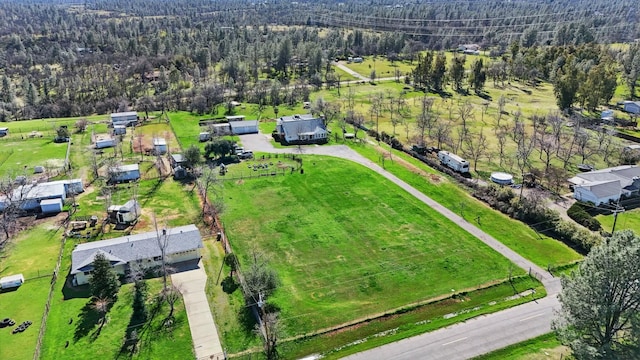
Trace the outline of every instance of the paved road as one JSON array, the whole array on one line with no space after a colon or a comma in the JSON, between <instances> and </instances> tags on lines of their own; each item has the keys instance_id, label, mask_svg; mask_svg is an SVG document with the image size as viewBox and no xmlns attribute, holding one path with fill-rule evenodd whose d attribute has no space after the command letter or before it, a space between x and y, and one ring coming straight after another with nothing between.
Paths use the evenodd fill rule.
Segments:
<instances>
[{"instance_id":1,"label":"paved road","mask_svg":"<svg viewBox=\"0 0 640 360\"><path fill-rule=\"evenodd\" d=\"M440 360L467 359L499 349L518 342L542 335L551 331L549 319L553 317L553 309L557 307L558 303L555 296L549 296L536 302L532 302L515 307L492 314L471 319L465 322L386 345L345 358L351 360L367 360L380 359L409 360L419 359Z\"/></svg>"},{"instance_id":2,"label":"paved road","mask_svg":"<svg viewBox=\"0 0 640 360\"><path fill-rule=\"evenodd\" d=\"M270 141L271 137L263 134L240 135L241 141L244 147L255 151L277 153L296 153L326 155L350 160L363 165L376 172L396 184L464 229L526 271L540 279L544 285L549 296L536 302L526 304L439 330L387 345L348 357L353 360L372 359L466 359L550 332L553 308L560 307L556 295L561 289L560 281L545 270L526 259L483 231L371 161L344 145L324 146L310 146L283 148L274 148Z\"/></svg>"},{"instance_id":3,"label":"paved road","mask_svg":"<svg viewBox=\"0 0 640 360\"><path fill-rule=\"evenodd\" d=\"M207 279L207 275L200 261L197 268L172 274L171 278L173 285L177 287L182 294L185 303L192 340L196 355L196 359L201 360L207 359L216 360L220 360L224 359L223 350L219 338L216 326L211 313L205 291Z\"/></svg>"}]
</instances>

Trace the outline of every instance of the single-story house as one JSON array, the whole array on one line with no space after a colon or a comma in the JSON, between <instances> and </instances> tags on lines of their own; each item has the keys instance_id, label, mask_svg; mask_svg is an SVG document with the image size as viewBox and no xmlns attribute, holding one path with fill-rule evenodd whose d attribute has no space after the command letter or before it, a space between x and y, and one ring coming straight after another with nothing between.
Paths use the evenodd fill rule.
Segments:
<instances>
[{"instance_id":1,"label":"single-story house","mask_svg":"<svg viewBox=\"0 0 640 360\"><path fill-rule=\"evenodd\" d=\"M61 212L63 208L63 200L60 198L56 198L54 199L45 199L40 201L40 205L41 211L44 214L52 214Z\"/></svg>"},{"instance_id":2,"label":"single-story house","mask_svg":"<svg viewBox=\"0 0 640 360\"><path fill-rule=\"evenodd\" d=\"M116 135L125 135L126 133L126 126L122 125L114 125L113 128L113 134Z\"/></svg>"},{"instance_id":3,"label":"single-story house","mask_svg":"<svg viewBox=\"0 0 640 360\"><path fill-rule=\"evenodd\" d=\"M229 123L232 133L238 135L243 134L258 133L259 131L258 124L258 120L250 120L246 121L234 121Z\"/></svg>"},{"instance_id":4,"label":"single-story house","mask_svg":"<svg viewBox=\"0 0 640 360\"><path fill-rule=\"evenodd\" d=\"M5 127L1 127L3 128L0 128L0 137L3 137L8 135L9 131L9 129Z\"/></svg>"},{"instance_id":5,"label":"single-story house","mask_svg":"<svg viewBox=\"0 0 640 360\"><path fill-rule=\"evenodd\" d=\"M140 179L140 172L138 164L130 164L126 165L123 165L116 167L111 175L110 182L122 182L135 181Z\"/></svg>"},{"instance_id":6,"label":"single-story house","mask_svg":"<svg viewBox=\"0 0 640 360\"><path fill-rule=\"evenodd\" d=\"M123 205L112 205L108 207L109 220L114 223L121 224L130 224L134 222L138 219L141 214L141 207L137 201L132 199L128 201Z\"/></svg>"},{"instance_id":7,"label":"single-story house","mask_svg":"<svg viewBox=\"0 0 640 360\"><path fill-rule=\"evenodd\" d=\"M635 114L640 114L640 101L624 101L623 106L623 110L628 113Z\"/></svg>"},{"instance_id":8,"label":"single-story house","mask_svg":"<svg viewBox=\"0 0 640 360\"><path fill-rule=\"evenodd\" d=\"M169 158L172 168L175 168L179 166L184 166L186 162L186 161L183 155L181 154L171 154Z\"/></svg>"},{"instance_id":9,"label":"single-story house","mask_svg":"<svg viewBox=\"0 0 640 360\"><path fill-rule=\"evenodd\" d=\"M278 119L277 122L275 131L280 141L284 144L309 144L326 143L328 140L328 133L321 118L317 118L310 114L301 115L285 116Z\"/></svg>"},{"instance_id":10,"label":"single-story house","mask_svg":"<svg viewBox=\"0 0 640 360\"><path fill-rule=\"evenodd\" d=\"M157 138L153 138L153 141L154 153L159 155L166 154L168 150L166 141L164 138L160 138L156 137Z\"/></svg>"},{"instance_id":11,"label":"single-story house","mask_svg":"<svg viewBox=\"0 0 640 360\"><path fill-rule=\"evenodd\" d=\"M597 206L601 204L614 201L618 201L621 197L628 197L637 195L640 188L640 167L633 165L624 165L615 167L582 173L578 174L574 177L568 180L574 190L574 198L580 201L593 203Z\"/></svg>"},{"instance_id":12,"label":"single-story house","mask_svg":"<svg viewBox=\"0 0 640 360\"><path fill-rule=\"evenodd\" d=\"M95 148L98 149L113 147L116 145L116 141L111 136L104 134L97 134L95 140Z\"/></svg>"},{"instance_id":13,"label":"single-story house","mask_svg":"<svg viewBox=\"0 0 640 360\"><path fill-rule=\"evenodd\" d=\"M122 112L118 113L112 113L110 116L112 125L119 125L130 126L135 125L138 121L138 116L136 112Z\"/></svg>"},{"instance_id":14,"label":"single-story house","mask_svg":"<svg viewBox=\"0 0 640 360\"><path fill-rule=\"evenodd\" d=\"M93 262L97 254L103 254L110 262L117 274L124 275L129 271L132 265L137 264L144 268L149 268L161 265L162 252L158 244L158 236L167 236L167 246L165 250L165 262L171 264L192 260L200 259L200 250L203 246L201 236L197 227L193 224L164 230L159 234L154 231L111 239L80 244L76 246L72 253L72 260L71 273L74 285L83 285L89 282L93 268Z\"/></svg>"}]
</instances>

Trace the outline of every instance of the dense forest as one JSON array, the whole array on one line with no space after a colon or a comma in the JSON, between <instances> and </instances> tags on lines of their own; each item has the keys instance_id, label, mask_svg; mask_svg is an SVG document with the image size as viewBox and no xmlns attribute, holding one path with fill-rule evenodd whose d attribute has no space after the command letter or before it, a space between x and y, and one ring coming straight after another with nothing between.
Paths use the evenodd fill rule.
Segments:
<instances>
[{"instance_id":1,"label":"dense forest","mask_svg":"<svg viewBox=\"0 0 640 360\"><path fill-rule=\"evenodd\" d=\"M605 80L614 77L620 62L631 85L640 73L640 58L635 47L624 53L592 45L632 41L640 36L637 5L631 0L593 1L440 1L418 2L370 1L274 1L190 0L168 1L117 0L84 2L8 0L0 4L0 121L45 117L61 117L103 113L134 107L138 110L179 109L208 112L229 101L231 94L238 100L270 105L306 100L312 87L337 85L341 77L332 70L331 60L348 56L379 55L392 60L418 61L423 51L456 49L460 44L476 43L490 52L495 61L481 65L494 82L515 79L530 82L553 81L557 89L560 107L565 108L576 102L592 108L611 97L605 94L596 99L579 98L579 85L589 80L603 82L604 92L611 86ZM441 81L450 82L454 78L447 72Z\"/></svg>"}]
</instances>

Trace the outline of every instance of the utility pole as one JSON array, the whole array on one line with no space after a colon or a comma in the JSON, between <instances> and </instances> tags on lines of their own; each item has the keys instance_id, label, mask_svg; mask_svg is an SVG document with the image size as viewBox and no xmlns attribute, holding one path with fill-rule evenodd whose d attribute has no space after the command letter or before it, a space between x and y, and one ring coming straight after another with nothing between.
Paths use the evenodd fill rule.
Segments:
<instances>
[{"instance_id":1,"label":"utility pole","mask_svg":"<svg viewBox=\"0 0 640 360\"><path fill-rule=\"evenodd\" d=\"M617 222L618 214L625 211L625 210L623 207L619 206L619 202L616 206L616 210L613 211L614 216L614 220L612 228L612 236L615 232L616 224Z\"/></svg>"}]
</instances>

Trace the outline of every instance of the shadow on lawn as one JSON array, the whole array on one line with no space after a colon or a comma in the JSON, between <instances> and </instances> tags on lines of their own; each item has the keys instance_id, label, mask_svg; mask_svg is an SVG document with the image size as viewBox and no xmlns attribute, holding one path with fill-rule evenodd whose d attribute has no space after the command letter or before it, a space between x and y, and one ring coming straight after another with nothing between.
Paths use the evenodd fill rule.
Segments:
<instances>
[{"instance_id":1,"label":"shadow on lawn","mask_svg":"<svg viewBox=\"0 0 640 360\"><path fill-rule=\"evenodd\" d=\"M91 332L100 321L100 316L98 312L92 306L93 302L89 300L82 309L78 320L76 325L76 329L74 335L74 341L78 342L77 341L86 336Z\"/></svg>"},{"instance_id":2,"label":"shadow on lawn","mask_svg":"<svg viewBox=\"0 0 640 360\"><path fill-rule=\"evenodd\" d=\"M116 355L115 359L127 358L130 359L140 350L140 342L148 343L153 340L152 336L157 337L161 328L154 329L153 322L159 313L162 307L162 302L157 297L153 302L146 319L141 319L134 313L131 315L129 323L127 327L119 353Z\"/></svg>"}]
</instances>

